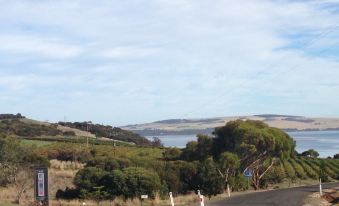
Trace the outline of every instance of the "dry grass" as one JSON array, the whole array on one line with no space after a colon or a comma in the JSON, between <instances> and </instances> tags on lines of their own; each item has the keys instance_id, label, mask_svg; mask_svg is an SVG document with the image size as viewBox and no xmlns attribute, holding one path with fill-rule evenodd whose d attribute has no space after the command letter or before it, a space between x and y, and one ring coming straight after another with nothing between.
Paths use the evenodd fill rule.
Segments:
<instances>
[{"instance_id":1,"label":"dry grass","mask_svg":"<svg viewBox=\"0 0 339 206\"><path fill-rule=\"evenodd\" d=\"M55 160L51 160L50 163L51 163L51 167L52 169L61 170L70 170L77 171L84 168L84 164L78 162L64 161Z\"/></svg>"}]
</instances>

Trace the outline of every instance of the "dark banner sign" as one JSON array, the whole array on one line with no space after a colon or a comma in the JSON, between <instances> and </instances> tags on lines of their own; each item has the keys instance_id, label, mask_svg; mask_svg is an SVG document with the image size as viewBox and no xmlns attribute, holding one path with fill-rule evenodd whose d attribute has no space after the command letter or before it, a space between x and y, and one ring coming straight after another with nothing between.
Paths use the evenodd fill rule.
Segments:
<instances>
[{"instance_id":1,"label":"dark banner sign","mask_svg":"<svg viewBox=\"0 0 339 206\"><path fill-rule=\"evenodd\" d=\"M48 188L48 168L44 167L36 167L34 168L35 180L35 201L39 204L37 205L47 206L49 205Z\"/></svg>"}]
</instances>

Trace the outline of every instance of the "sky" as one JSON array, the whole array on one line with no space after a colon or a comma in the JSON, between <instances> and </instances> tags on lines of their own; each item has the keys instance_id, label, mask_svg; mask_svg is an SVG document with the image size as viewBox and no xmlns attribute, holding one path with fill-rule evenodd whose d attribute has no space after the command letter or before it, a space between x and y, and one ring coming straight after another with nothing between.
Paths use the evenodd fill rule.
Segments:
<instances>
[{"instance_id":1,"label":"sky","mask_svg":"<svg viewBox=\"0 0 339 206\"><path fill-rule=\"evenodd\" d=\"M198 118L262 114L279 114L300 115L314 117L339 117L339 0L302 0L298 1L270 0L122 0L0 0L0 113L20 113L33 119L54 121L88 121L118 126L177 118Z\"/></svg>"}]
</instances>

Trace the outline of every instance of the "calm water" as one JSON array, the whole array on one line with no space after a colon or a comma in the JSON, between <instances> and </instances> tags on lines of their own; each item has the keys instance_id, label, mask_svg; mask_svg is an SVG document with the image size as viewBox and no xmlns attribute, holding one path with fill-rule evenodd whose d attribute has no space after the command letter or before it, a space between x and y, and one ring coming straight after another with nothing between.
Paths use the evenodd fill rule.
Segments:
<instances>
[{"instance_id":1,"label":"calm water","mask_svg":"<svg viewBox=\"0 0 339 206\"><path fill-rule=\"evenodd\" d=\"M339 153L339 131L308 131L306 132L291 132L287 133L297 142L297 151L300 152L313 148L319 152L321 157L333 156L334 154ZM196 135L167 135L163 136L158 136L166 146L180 147L184 147L188 141L196 140Z\"/></svg>"}]
</instances>

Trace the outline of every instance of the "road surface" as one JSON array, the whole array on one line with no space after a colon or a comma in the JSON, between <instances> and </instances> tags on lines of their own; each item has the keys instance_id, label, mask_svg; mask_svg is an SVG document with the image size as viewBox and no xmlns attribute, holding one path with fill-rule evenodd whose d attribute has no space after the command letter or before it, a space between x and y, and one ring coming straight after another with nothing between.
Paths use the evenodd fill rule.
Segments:
<instances>
[{"instance_id":1,"label":"road surface","mask_svg":"<svg viewBox=\"0 0 339 206\"><path fill-rule=\"evenodd\" d=\"M215 202L206 203L205 206L302 206L304 201L307 196L311 194L319 191L319 184L314 186L309 186L294 188L275 190L264 192L253 193L249 194L236 196L229 199L224 200ZM332 188L339 187L339 183L331 183L329 184L323 184L323 188L326 189Z\"/></svg>"}]
</instances>

